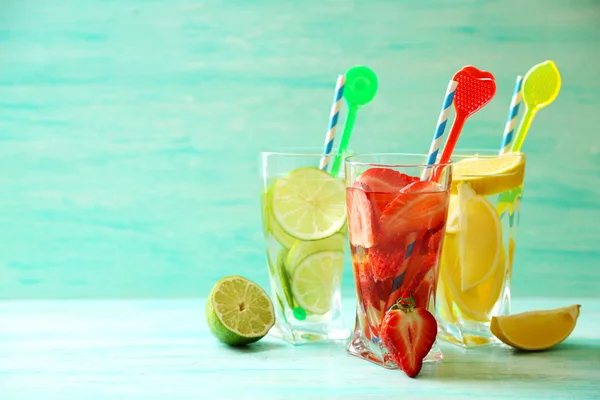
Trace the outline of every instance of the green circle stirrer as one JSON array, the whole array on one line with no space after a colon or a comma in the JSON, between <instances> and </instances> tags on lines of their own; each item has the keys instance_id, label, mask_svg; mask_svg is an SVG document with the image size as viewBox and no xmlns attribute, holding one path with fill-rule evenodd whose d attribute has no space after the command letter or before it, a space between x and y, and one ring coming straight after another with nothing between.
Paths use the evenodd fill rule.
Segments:
<instances>
[{"instance_id":1,"label":"green circle stirrer","mask_svg":"<svg viewBox=\"0 0 600 400\"><path fill-rule=\"evenodd\" d=\"M373 100L376 94L378 86L378 82L376 74L369 68L365 66L356 66L349 69L346 74L346 81L343 95L348 105L348 112L337 155L334 160L331 172L332 176L337 176L340 168L343 156L346 152L352 132L358 110L365 105Z\"/></svg>"}]
</instances>

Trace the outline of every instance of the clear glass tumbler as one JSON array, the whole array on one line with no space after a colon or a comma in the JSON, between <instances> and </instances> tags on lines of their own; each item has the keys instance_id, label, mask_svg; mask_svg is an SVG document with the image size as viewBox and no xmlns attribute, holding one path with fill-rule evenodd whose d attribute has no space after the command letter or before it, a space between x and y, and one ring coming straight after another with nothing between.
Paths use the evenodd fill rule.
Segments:
<instances>
[{"instance_id":1,"label":"clear glass tumbler","mask_svg":"<svg viewBox=\"0 0 600 400\"><path fill-rule=\"evenodd\" d=\"M506 315L510 313L510 284L525 172L525 155L521 153L495 154L493 152L458 150L453 158L454 170L448 217L440 266L440 277L437 292L437 314L441 338L464 347L472 347L494 343L498 341L490 332L491 317L495 315Z\"/></svg>"},{"instance_id":2,"label":"clear glass tumbler","mask_svg":"<svg viewBox=\"0 0 600 400\"><path fill-rule=\"evenodd\" d=\"M320 340L345 340L351 332L343 326L341 302L341 286L343 269L347 246L347 230L345 200L345 189L343 177L331 177L325 165L331 165L334 156L327 156L317 153L266 153L262 154L262 210L268 268L276 315L276 324L270 333L295 345Z\"/></svg>"},{"instance_id":3,"label":"clear glass tumbler","mask_svg":"<svg viewBox=\"0 0 600 400\"><path fill-rule=\"evenodd\" d=\"M425 165L426 155L396 154L366 154L351 156L345 159L349 235L357 297L357 305L355 329L347 348L348 353L388 368L397 368L380 337L381 323L386 312L400 299L414 297L416 306L434 311L439 258L444 232L448 208L452 163ZM442 354L435 345L424 361L441 360ZM441 177L436 181L420 181L425 168L432 169L432 175Z\"/></svg>"}]
</instances>

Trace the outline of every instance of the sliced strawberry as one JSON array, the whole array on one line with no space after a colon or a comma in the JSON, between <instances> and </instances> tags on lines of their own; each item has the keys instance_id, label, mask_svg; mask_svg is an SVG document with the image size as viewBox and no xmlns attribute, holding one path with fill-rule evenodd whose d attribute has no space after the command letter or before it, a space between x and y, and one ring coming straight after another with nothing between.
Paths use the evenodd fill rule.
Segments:
<instances>
[{"instance_id":1,"label":"sliced strawberry","mask_svg":"<svg viewBox=\"0 0 600 400\"><path fill-rule=\"evenodd\" d=\"M363 190L354 188L347 188L348 225L349 237L352 245L357 246L361 246L364 248L370 248L375 244L376 232L376 220L374 216L372 207Z\"/></svg>"},{"instance_id":2,"label":"sliced strawberry","mask_svg":"<svg viewBox=\"0 0 600 400\"><path fill-rule=\"evenodd\" d=\"M376 218L379 218L383 212L384 209L398 196L399 192L391 193L373 192L365 191L367 197L371 203L375 212Z\"/></svg>"},{"instance_id":3,"label":"sliced strawberry","mask_svg":"<svg viewBox=\"0 0 600 400\"><path fill-rule=\"evenodd\" d=\"M432 253L423 258L422 264L415 275L411 279L404 282L403 287L402 298L408 298L414 296L415 300L415 304L417 307L428 308L429 292L429 288L433 287L436 269L435 266L437 259L437 255Z\"/></svg>"},{"instance_id":4,"label":"sliced strawberry","mask_svg":"<svg viewBox=\"0 0 600 400\"><path fill-rule=\"evenodd\" d=\"M385 310L383 309L382 301L384 304L391 291L392 285L392 279L388 279L379 281L376 281L374 277L371 265L367 261L366 263L361 264L357 270L355 267L355 275L357 275L357 285L359 285L365 307L370 304L381 311Z\"/></svg>"},{"instance_id":5,"label":"sliced strawberry","mask_svg":"<svg viewBox=\"0 0 600 400\"><path fill-rule=\"evenodd\" d=\"M448 203L448 193L440 191L438 183L423 181L419 181L406 186L401 192L384 210L379 221L380 233L387 238L398 237L406 235L411 232L422 231L430 229L438 229L443 226L446 218Z\"/></svg>"},{"instance_id":6,"label":"sliced strawberry","mask_svg":"<svg viewBox=\"0 0 600 400\"><path fill-rule=\"evenodd\" d=\"M435 298L435 269L430 269L416 289L413 293L415 300L415 305L429 310L432 309L435 304L430 304L430 299Z\"/></svg>"},{"instance_id":7,"label":"sliced strawberry","mask_svg":"<svg viewBox=\"0 0 600 400\"><path fill-rule=\"evenodd\" d=\"M379 217L387 205L395 199L401 189L414 182L418 181L418 178L403 174L392 169L386 168L370 168L358 177L353 186L363 189L366 193L373 206L375 213Z\"/></svg>"},{"instance_id":8,"label":"sliced strawberry","mask_svg":"<svg viewBox=\"0 0 600 400\"><path fill-rule=\"evenodd\" d=\"M388 279L393 279L403 273L406 268L404 261L406 250L406 246L403 240L398 240L386 243L386 242L380 239L378 245L369 249L368 254L368 258L373 272L373 276L376 280L381 281Z\"/></svg>"},{"instance_id":9,"label":"sliced strawberry","mask_svg":"<svg viewBox=\"0 0 600 400\"><path fill-rule=\"evenodd\" d=\"M385 314L381 327L381 339L391 358L409 377L415 377L420 371L422 367L422 361L427 355L431 349L435 341L437 334L437 324L433 315L424 308L414 308L414 299L410 299L407 303L399 305L397 308L392 309Z\"/></svg>"},{"instance_id":10,"label":"sliced strawberry","mask_svg":"<svg viewBox=\"0 0 600 400\"><path fill-rule=\"evenodd\" d=\"M421 252L426 254L429 253L438 253L441 245L444 233L441 227L435 230L430 230L426 232L421 243L422 244L420 250Z\"/></svg>"},{"instance_id":11,"label":"sliced strawberry","mask_svg":"<svg viewBox=\"0 0 600 400\"><path fill-rule=\"evenodd\" d=\"M356 183L360 184L364 189L365 185L371 192L390 193L396 193L409 184L420 180L419 178L410 176L388 168L370 168L364 172L357 178Z\"/></svg>"},{"instance_id":12,"label":"sliced strawberry","mask_svg":"<svg viewBox=\"0 0 600 400\"><path fill-rule=\"evenodd\" d=\"M386 305L386 309L388 309L400 299L410 297L411 292L414 294L423 278L435 265L437 259L435 254L418 254L418 252L414 252L406 261L408 265L403 278L401 285L389 295ZM419 301L419 306L421 305L421 301Z\"/></svg>"}]
</instances>

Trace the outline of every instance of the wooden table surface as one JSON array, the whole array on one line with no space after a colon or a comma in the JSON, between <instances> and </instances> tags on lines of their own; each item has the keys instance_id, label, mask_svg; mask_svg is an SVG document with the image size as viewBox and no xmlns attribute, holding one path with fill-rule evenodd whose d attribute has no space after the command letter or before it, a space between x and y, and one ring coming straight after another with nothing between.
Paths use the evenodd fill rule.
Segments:
<instances>
[{"instance_id":1,"label":"wooden table surface","mask_svg":"<svg viewBox=\"0 0 600 400\"><path fill-rule=\"evenodd\" d=\"M209 333L204 321L202 300L37 301L0 303L0 400L49 399L269 399L340 398L347 399L398 398L511 398L600 399L600 299L563 299L559 300L529 299L513 303L515 311L553 307L577 303L582 304L581 315L573 335L553 350L536 353L522 353L503 347L465 351L455 346L440 343L445 356L440 364L426 365L417 379L409 379L400 371L388 370L348 355L341 343L323 343L295 347L269 337L247 348L233 349L219 343ZM352 324L353 299L347 298L344 303L348 325Z\"/></svg>"}]
</instances>

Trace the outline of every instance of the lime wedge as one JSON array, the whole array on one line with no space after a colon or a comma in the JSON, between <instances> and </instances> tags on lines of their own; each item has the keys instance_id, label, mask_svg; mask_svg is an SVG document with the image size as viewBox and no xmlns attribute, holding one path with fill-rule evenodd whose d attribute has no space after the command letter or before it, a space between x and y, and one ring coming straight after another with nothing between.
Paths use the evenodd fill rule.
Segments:
<instances>
[{"instance_id":1,"label":"lime wedge","mask_svg":"<svg viewBox=\"0 0 600 400\"><path fill-rule=\"evenodd\" d=\"M324 251L338 251L345 252L346 244L346 235L337 232L336 234L324 239L313 241L305 241L297 240L290 250L287 257L285 265L289 274L292 275L295 269L304 259L313 254Z\"/></svg>"},{"instance_id":2,"label":"lime wedge","mask_svg":"<svg viewBox=\"0 0 600 400\"><path fill-rule=\"evenodd\" d=\"M307 167L294 170L274 183L271 204L271 209L277 223L287 234L301 240L317 240L331 236L342 229L346 221L345 186L341 179L334 178L327 173L317 168Z\"/></svg>"},{"instance_id":3,"label":"lime wedge","mask_svg":"<svg viewBox=\"0 0 600 400\"><path fill-rule=\"evenodd\" d=\"M484 196L501 193L512 189L521 186L524 180L525 160L523 156L512 154L508 154L504 156L491 158L485 157L480 158L476 157L463 159L455 163L453 168L452 185L452 193L457 193L459 182L468 182L476 193Z\"/></svg>"},{"instance_id":4,"label":"lime wedge","mask_svg":"<svg viewBox=\"0 0 600 400\"><path fill-rule=\"evenodd\" d=\"M485 198L476 194L468 183L462 182L458 187L460 230L458 234L459 238L459 260L461 267L461 290L466 291L480 284L493 275L500 261L502 249L502 231L500 219L493 205Z\"/></svg>"},{"instance_id":5,"label":"lime wedge","mask_svg":"<svg viewBox=\"0 0 600 400\"><path fill-rule=\"evenodd\" d=\"M309 313L318 314L324 314L329 311L335 288L341 280L344 262L344 253L340 251L324 251L312 255L303 260L295 269L292 280L292 292L297 303Z\"/></svg>"},{"instance_id":6,"label":"lime wedge","mask_svg":"<svg viewBox=\"0 0 600 400\"><path fill-rule=\"evenodd\" d=\"M241 346L257 341L266 335L275 322L274 310L270 299L263 289L256 284L240 276L229 276L218 281L211 291L206 304L206 318L208 326L212 334L221 341L232 346Z\"/></svg>"}]
</instances>

